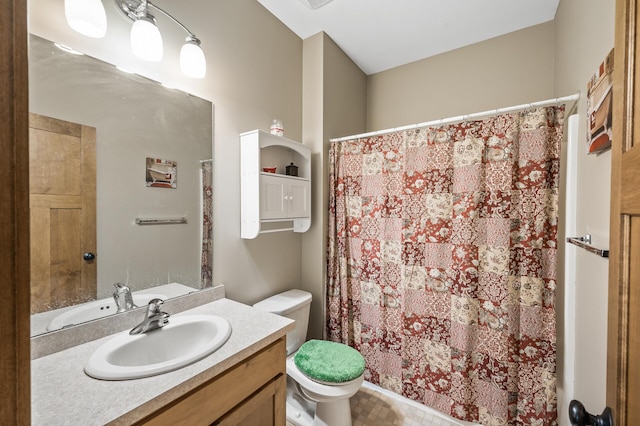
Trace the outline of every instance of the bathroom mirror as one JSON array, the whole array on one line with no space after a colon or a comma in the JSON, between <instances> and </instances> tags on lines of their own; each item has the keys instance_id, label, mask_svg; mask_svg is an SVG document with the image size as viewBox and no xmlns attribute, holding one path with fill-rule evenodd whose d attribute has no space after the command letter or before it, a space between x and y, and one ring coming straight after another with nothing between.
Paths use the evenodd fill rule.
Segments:
<instances>
[{"instance_id":1,"label":"bathroom mirror","mask_svg":"<svg viewBox=\"0 0 640 426\"><path fill-rule=\"evenodd\" d=\"M30 129L30 180L60 199L48 177L57 170L63 153L70 156L71 170L91 169L91 162L95 161L95 243L92 250L83 248L69 237L75 232L61 231L61 222L74 222L74 216L64 206L41 214L48 227L34 224L34 183L31 189L31 205L32 242L32 336L45 331L41 326L34 328L35 319L70 309L76 303L102 299L110 300L116 282L124 283L135 293L140 291L170 297L188 293L211 285L211 204L212 102L161 85L138 75L125 73L114 66L91 57L62 50L49 41L30 34L29 59L29 110L47 121L74 123L95 130L95 160L91 159L92 153L76 155L75 148L63 147L62 143L69 135ZM89 286L88 292L79 295L74 289L78 265L95 267L93 282L79 286ZM33 262L42 262L43 252L49 257L50 268L43 272ZM53 141L47 158L41 151L47 138ZM72 178L65 174L60 178L66 185L86 178Z\"/></svg>"}]
</instances>

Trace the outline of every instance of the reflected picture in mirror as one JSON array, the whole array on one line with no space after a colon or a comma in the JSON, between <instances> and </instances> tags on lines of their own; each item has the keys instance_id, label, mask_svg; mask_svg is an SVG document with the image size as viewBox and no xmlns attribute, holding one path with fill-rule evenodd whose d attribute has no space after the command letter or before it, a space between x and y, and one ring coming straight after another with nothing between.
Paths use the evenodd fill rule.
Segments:
<instances>
[{"instance_id":1,"label":"reflected picture in mirror","mask_svg":"<svg viewBox=\"0 0 640 426\"><path fill-rule=\"evenodd\" d=\"M211 214L212 103L134 74L127 74L114 66L91 57L62 50L49 41L30 34L29 57L31 268L32 306L32 335L43 333L52 318L83 303L92 302L101 315L113 308L114 283L125 283L133 293L159 293L171 297L211 286L212 245ZM141 174L147 158L169 159L180 164L180 185L170 191L147 185ZM164 225L142 226L135 223L140 217L160 220ZM161 220L184 217L179 223ZM72 318L86 318L82 315L67 315Z\"/></svg>"},{"instance_id":2,"label":"reflected picture in mirror","mask_svg":"<svg viewBox=\"0 0 640 426\"><path fill-rule=\"evenodd\" d=\"M151 187L171 188L175 189L177 186L177 162L169 160L164 160L156 158L146 158L146 186Z\"/></svg>"}]
</instances>

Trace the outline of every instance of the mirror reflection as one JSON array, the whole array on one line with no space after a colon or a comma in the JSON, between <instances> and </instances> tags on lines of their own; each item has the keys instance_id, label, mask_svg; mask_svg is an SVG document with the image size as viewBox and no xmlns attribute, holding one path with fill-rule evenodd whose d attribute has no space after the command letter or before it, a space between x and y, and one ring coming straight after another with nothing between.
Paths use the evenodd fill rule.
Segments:
<instances>
[{"instance_id":1,"label":"mirror reflection","mask_svg":"<svg viewBox=\"0 0 640 426\"><path fill-rule=\"evenodd\" d=\"M114 66L90 57L61 50L49 41L31 34L29 50L31 254L32 286L32 335L45 332L53 319L66 312L70 318L63 326L114 313L119 309L112 296L118 283L127 288L141 304L147 295L172 297L211 286L211 209L212 105L209 101L169 88L137 75L125 73Z\"/></svg>"}]
</instances>

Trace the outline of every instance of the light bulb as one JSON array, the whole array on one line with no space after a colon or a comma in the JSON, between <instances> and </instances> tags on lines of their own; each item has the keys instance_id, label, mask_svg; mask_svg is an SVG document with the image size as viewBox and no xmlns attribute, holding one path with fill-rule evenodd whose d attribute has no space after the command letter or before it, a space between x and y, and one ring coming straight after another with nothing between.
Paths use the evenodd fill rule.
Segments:
<instances>
[{"instance_id":1,"label":"light bulb","mask_svg":"<svg viewBox=\"0 0 640 426\"><path fill-rule=\"evenodd\" d=\"M191 36L186 38L186 42L182 47L180 53L180 67L183 74L193 78L204 78L206 74L206 60L203 52L200 46L200 41L196 38Z\"/></svg>"},{"instance_id":2,"label":"light bulb","mask_svg":"<svg viewBox=\"0 0 640 426\"><path fill-rule=\"evenodd\" d=\"M101 0L65 0L65 15L68 25L74 30L84 35L95 38L102 38L106 35L107 25L106 13Z\"/></svg>"},{"instance_id":3,"label":"light bulb","mask_svg":"<svg viewBox=\"0 0 640 426\"><path fill-rule=\"evenodd\" d=\"M141 59L154 62L161 61L163 54L163 44L160 32L155 24L153 19L148 16L138 18L132 25L130 37L132 50L135 55Z\"/></svg>"}]
</instances>

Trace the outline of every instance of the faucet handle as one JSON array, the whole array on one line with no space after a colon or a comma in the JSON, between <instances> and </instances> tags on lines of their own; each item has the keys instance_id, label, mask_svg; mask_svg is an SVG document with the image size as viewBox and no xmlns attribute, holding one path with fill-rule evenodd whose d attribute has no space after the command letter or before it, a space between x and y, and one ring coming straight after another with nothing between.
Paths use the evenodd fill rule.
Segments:
<instances>
[{"instance_id":1,"label":"faucet handle","mask_svg":"<svg viewBox=\"0 0 640 426\"><path fill-rule=\"evenodd\" d=\"M117 308L117 312L123 312L137 307L135 304L129 287L119 282L113 284L116 289L113 295L114 300Z\"/></svg>"},{"instance_id":2,"label":"faucet handle","mask_svg":"<svg viewBox=\"0 0 640 426\"><path fill-rule=\"evenodd\" d=\"M149 315L162 313L160 309L161 305L165 302L162 299L158 298L154 298L149 301L147 308L147 314Z\"/></svg>"},{"instance_id":3,"label":"faucet handle","mask_svg":"<svg viewBox=\"0 0 640 426\"><path fill-rule=\"evenodd\" d=\"M129 334L133 335L143 333L161 328L169 323L170 314L163 312L160 308L164 301L158 298L154 298L149 301L144 320L130 331Z\"/></svg>"},{"instance_id":4,"label":"faucet handle","mask_svg":"<svg viewBox=\"0 0 640 426\"><path fill-rule=\"evenodd\" d=\"M157 327L160 328L168 324L169 320L170 314L161 310L161 305L165 302L161 299L157 298L156 299L152 299L149 303L147 311L147 319L152 319L157 322Z\"/></svg>"},{"instance_id":5,"label":"faucet handle","mask_svg":"<svg viewBox=\"0 0 640 426\"><path fill-rule=\"evenodd\" d=\"M120 292L129 290L129 288L124 284L119 282L115 282L113 285L116 289L116 293L120 293Z\"/></svg>"},{"instance_id":6,"label":"faucet handle","mask_svg":"<svg viewBox=\"0 0 640 426\"><path fill-rule=\"evenodd\" d=\"M158 321L159 328L160 327L162 327L168 324L169 322L169 320L170 314L169 314L165 312L161 312L161 317Z\"/></svg>"}]
</instances>

